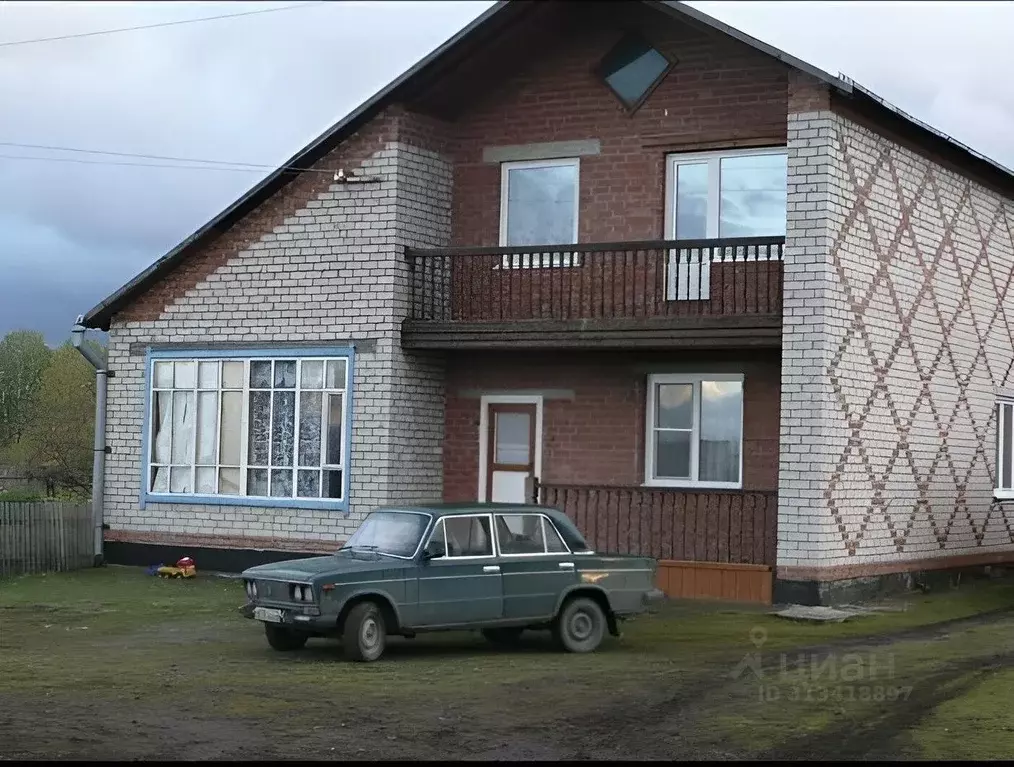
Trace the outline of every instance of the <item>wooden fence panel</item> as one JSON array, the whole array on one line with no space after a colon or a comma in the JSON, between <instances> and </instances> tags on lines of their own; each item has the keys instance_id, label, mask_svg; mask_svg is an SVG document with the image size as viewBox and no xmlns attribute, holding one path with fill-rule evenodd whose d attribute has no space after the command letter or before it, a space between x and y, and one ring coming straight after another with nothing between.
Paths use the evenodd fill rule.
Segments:
<instances>
[{"instance_id":1,"label":"wooden fence panel","mask_svg":"<svg viewBox=\"0 0 1014 767\"><path fill-rule=\"evenodd\" d=\"M91 566L93 559L92 520L90 506L86 504L37 502L16 503L0 502L0 578L36 573L72 570Z\"/></svg>"},{"instance_id":2,"label":"wooden fence panel","mask_svg":"<svg viewBox=\"0 0 1014 767\"><path fill-rule=\"evenodd\" d=\"M713 562L720 563L774 565L776 552L777 494L773 492L739 491L688 491L645 488L544 484L538 486L538 502L561 509L573 520L591 546L602 551L648 555L660 560Z\"/></svg>"}]
</instances>

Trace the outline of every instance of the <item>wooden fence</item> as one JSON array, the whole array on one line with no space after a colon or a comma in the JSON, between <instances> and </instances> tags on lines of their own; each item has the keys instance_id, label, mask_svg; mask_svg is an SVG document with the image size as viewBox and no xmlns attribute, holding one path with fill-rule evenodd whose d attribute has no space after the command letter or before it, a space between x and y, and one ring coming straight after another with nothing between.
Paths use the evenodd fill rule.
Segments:
<instances>
[{"instance_id":1,"label":"wooden fence","mask_svg":"<svg viewBox=\"0 0 1014 767\"><path fill-rule=\"evenodd\" d=\"M776 552L777 494L773 492L727 491L683 491L668 489L542 484L538 486L537 501L564 511L575 523L589 544L599 551L648 555L658 560L658 585L669 597L716 599L771 603Z\"/></svg>"},{"instance_id":2,"label":"wooden fence","mask_svg":"<svg viewBox=\"0 0 1014 767\"><path fill-rule=\"evenodd\" d=\"M777 495L773 492L727 491L713 490L696 492L668 489L569 485L542 483L539 487L539 502L561 509L573 520L590 545L601 551L647 555L660 560L675 560L774 565L776 552Z\"/></svg>"},{"instance_id":3,"label":"wooden fence","mask_svg":"<svg viewBox=\"0 0 1014 767\"><path fill-rule=\"evenodd\" d=\"M0 502L0 578L24 574L79 569L93 565L93 530L91 507L87 504L63 503L20 503Z\"/></svg>"}]
</instances>

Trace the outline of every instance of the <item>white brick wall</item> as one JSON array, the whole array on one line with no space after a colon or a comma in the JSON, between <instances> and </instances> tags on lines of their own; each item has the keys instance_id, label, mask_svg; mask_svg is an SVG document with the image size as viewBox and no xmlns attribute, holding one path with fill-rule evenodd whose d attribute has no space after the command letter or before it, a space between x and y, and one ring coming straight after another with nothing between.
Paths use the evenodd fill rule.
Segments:
<instances>
[{"instance_id":1,"label":"white brick wall","mask_svg":"<svg viewBox=\"0 0 1014 767\"><path fill-rule=\"evenodd\" d=\"M829 253L831 242L830 223L825 214L831 181L829 163L833 115L827 111L789 114L788 123L788 146L787 228L784 263L780 452L779 467L778 564L794 563L807 557L810 550L822 548L817 541L834 532L833 521L824 508L823 496L831 463L821 436L831 427L825 408L832 395L829 382L822 373L831 358L830 340L823 330L831 312L827 296L830 277Z\"/></svg>"},{"instance_id":2,"label":"white brick wall","mask_svg":"<svg viewBox=\"0 0 1014 767\"><path fill-rule=\"evenodd\" d=\"M1010 384L1014 299L1006 284L1014 267L1013 202L832 112L790 115L789 232L786 245L778 566L835 568L1014 550L1014 513L992 502L995 449L995 394Z\"/></svg>"},{"instance_id":3,"label":"white brick wall","mask_svg":"<svg viewBox=\"0 0 1014 767\"><path fill-rule=\"evenodd\" d=\"M109 335L109 360L116 377L110 379L105 507L105 520L112 530L139 533L188 534L336 542L344 539L371 507L397 500L440 498L442 490L443 372L441 360L400 350L400 324L407 310L407 269L401 245L445 245L449 237L451 166L435 153L392 141L363 164L362 173L380 177L378 182L332 185L270 233L237 254L164 310L158 320L142 322L114 320ZM265 347L307 343L338 346L357 341L350 476L350 512L183 504L150 504L140 509L145 344L202 343L230 342Z\"/></svg>"}]
</instances>

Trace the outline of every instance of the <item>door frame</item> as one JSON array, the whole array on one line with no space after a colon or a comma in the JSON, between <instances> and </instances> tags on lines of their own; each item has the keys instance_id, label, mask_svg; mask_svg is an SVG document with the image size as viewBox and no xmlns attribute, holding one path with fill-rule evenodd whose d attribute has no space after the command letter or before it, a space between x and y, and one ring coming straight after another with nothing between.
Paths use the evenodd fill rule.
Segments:
<instances>
[{"instance_id":1,"label":"door frame","mask_svg":"<svg viewBox=\"0 0 1014 767\"><path fill-rule=\"evenodd\" d=\"M487 486L489 431L490 427L489 404L534 404L536 409L534 443L534 474L536 478L541 477L542 469L543 409L543 395L482 395L480 399L479 456L477 500L484 503L487 499Z\"/></svg>"}]
</instances>

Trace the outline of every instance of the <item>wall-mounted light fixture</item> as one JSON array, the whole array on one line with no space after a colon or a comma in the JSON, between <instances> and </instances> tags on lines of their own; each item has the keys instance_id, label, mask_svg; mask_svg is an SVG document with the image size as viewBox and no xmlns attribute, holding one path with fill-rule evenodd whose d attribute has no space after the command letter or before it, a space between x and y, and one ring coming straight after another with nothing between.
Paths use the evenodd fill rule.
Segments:
<instances>
[{"instance_id":1,"label":"wall-mounted light fixture","mask_svg":"<svg viewBox=\"0 0 1014 767\"><path fill-rule=\"evenodd\" d=\"M375 181L379 181L381 179L376 176L354 175L346 174L343 168L339 168L334 174L333 179L334 183L362 183Z\"/></svg>"}]
</instances>

